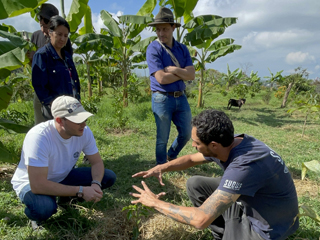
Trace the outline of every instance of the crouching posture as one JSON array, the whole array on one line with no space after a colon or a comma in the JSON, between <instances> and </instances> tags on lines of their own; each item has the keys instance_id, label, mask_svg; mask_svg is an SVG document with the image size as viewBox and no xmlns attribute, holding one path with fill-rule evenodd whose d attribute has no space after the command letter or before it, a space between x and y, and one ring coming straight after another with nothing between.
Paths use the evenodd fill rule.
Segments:
<instances>
[{"instance_id":1,"label":"crouching posture","mask_svg":"<svg viewBox=\"0 0 320 240\"><path fill-rule=\"evenodd\" d=\"M143 181L143 188L133 186L137 193L130 194L137 199L131 203L140 203L153 208L177 221L195 226L197 228L202 229L209 227L215 239L232 240L285 239L297 230L299 225L298 212L298 203L296 191L292 178L284 162L278 154L262 142L247 134L234 135L234 129L232 123L225 113L214 110L206 110L194 118L192 122L192 144L199 152L195 154L183 156L165 164L157 166L147 171L136 173L133 177L148 177L153 176L157 177L162 185L162 173L172 171L183 170L201 164L215 162L224 170L223 176L218 178L199 176L194 176L187 180L187 193L194 207L179 206L159 200L164 193L154 194Z\"/></svg>"},{"instance_id":2,"label":"crouching posture","mask_svg":"<svg viewBox=\"0 0 320 240\"><path fill-rule=\"evenodd\" d=\"M38 224L44 221L57 212L56 196L65 197L71 196L81 198L86 201L99 202L103 196L102 190L113 185L116 179L116 174L112 171L104 168L104 165L97 148L92 132L86 125L86 119L93 115L86 111L78 100L72 97L66 96L61 96L54 100L51 108L54 119L39 124L32 128L27 134L24 140L20 163L11 181L13 187L21 201L26 205L25 212L26 216L32 220L32 227L37 228ZM82 150L87 157L92 167L74 168Z\"/></svg>"}]
</instances>

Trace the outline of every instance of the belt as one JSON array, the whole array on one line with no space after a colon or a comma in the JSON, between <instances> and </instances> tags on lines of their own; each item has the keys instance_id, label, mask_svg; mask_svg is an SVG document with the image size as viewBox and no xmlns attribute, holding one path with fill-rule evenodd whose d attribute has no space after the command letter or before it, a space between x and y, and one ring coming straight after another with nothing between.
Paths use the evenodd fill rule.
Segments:
<instances>
[{"instance_id":1,"label":"belt","mask_svg":"<svg viewBox=\"0 0 320 240\"><path fill-rule=\"evenodd\" d=\"M174 96L176 98L177 98L183 95L184 93L184 91L180 91L168 92L154 91L152 92L155 93L161 93L159 94Z\"/></svg>"}]
</instances>

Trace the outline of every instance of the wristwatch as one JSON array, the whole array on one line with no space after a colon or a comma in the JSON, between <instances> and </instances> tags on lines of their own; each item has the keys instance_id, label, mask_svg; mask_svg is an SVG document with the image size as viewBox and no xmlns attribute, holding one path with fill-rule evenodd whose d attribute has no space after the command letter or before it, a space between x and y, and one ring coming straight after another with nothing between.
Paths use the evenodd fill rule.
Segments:
<instances>
[{"instance_id":1,"label":"wristwatch","mask_svg":"<svg viewBox=\"0 0 320 240\"><path fill-rule=\"evenodd\" d=\"M79 198L83 198L83 186L80 186L79 190L76 194L77 197Z\"/></svg>"},{"instance_id":2,"label":"wristwatch","mask_svg":"<svg viewBox=\"0 0 320 240\"><path fill-rule=\"evenodd\" d=\"M99 181L95 180L94 180L90 183L92 184L96 184L100 186L100 189L102 187L101 183Z\"/></svg>"}]
</instances>

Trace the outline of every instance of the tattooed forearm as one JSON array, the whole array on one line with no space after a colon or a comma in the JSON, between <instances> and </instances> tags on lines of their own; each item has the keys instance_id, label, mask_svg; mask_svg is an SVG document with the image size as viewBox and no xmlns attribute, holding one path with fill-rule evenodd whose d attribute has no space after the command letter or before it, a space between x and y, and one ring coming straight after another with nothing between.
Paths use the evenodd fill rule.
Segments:
<instances>
[{"instance_id":1,"label":"tattooed forearm","mask_svg":"<svg viewBox=\"0 0 320 240\"><path fill-rule=\"evenodd\" d=\"M193 219L192 214L189 212L182 211L181 207L173 205L174 204L168 204L168 211L161 209L159 209L160 212L169 217L173 219L174 220L188 224L191 224L191 222Z\"/></svg>"},{"instance_id":2,"label":"tattooed forearm","mask_svg":"<svg viewBox=\"0 0 320 240\"><path fill-rule=\"evenodd\" d=\"M231 194L220 190L216 190L200 207L189 207L177 206L173 204L168 203L164 203L154 208L158 211L174 220L187 224L195 226L196 228L203 229L208 226L213 221L228 209L237 199L241 195L235 194Z\"/></svg>"},{"instance_id":3,"label":"tattooed forearm","mask_svg":"<svg viewBox=\"0 0 320 240\"><path fill-rule=\"evenodd\" d=\"M200 208L204 213L209 215L213 217L213 220L220 216L222 214L237 200L240 195L238 194L232 194L224 191L218 190L216 190L203 204Z\"/></svg>"}]
</instances>

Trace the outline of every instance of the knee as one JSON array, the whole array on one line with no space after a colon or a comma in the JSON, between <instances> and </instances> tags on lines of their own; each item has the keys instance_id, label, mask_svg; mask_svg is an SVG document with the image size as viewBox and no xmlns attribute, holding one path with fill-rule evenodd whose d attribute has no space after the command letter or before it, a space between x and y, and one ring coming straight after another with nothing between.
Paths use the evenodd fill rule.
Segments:
<instances>
[{"instance_id":1,"label":"knee","mask_svg":"<svg viewBox=\"0 0 320 240\"><path fill-rule=\"evenodd\" d=\"M116 179L116 175L112 170L106 169L105 170L104 176L101 183L102 185L102 189L104 189L110 187L115 184Z\"/></svg>"},{"instance_id":2,"label":"knee","mask_svg":"<svg viewBox=\"0 0 320 240\"><path fill-rule=\"evenodd\" d=\"M30 219L39 222L44 221L51 217L51 216L57 212L57 206L55 197L53 196L38 195L34 194L29 191L25 196L24 201L26 206L25 211L26 216Z\"/></svg>"},{"instance_id":3,"label":"knee","mask_svg":"<svg viewBox=\"0 0 320 240\"><path fill-rule=\"evenodd\" d=\"M194 176L190 177L187 181L186 185L187 191L187 193L189 197L193 195L194 195L194 190L198 188L201 176Z\"/></svg>"}]
</instances>

